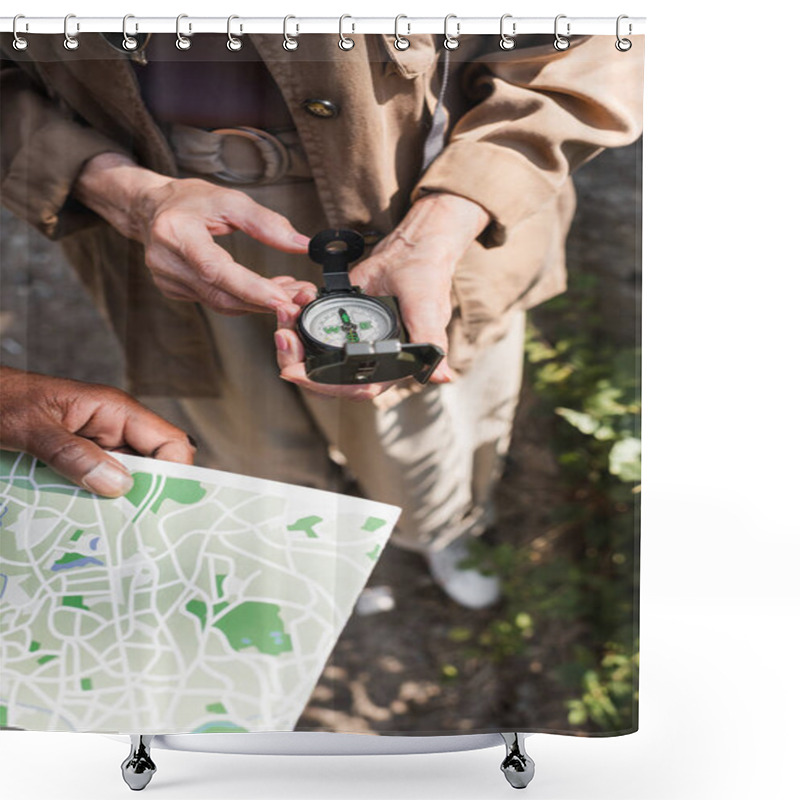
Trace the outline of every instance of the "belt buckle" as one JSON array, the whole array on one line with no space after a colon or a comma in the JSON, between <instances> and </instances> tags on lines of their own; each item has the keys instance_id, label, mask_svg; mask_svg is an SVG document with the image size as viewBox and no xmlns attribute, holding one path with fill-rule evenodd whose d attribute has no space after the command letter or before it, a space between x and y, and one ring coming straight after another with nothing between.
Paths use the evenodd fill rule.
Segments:
<instances>
[{"instance_id":1,"label":"belt buckle","mask_svg":"<svg viewBox=\"0 0 800 800\"><path fill-rule=\"evenodd\" d=\"M272 183L278 180L285 174L289 167L290 158L285 145L275 136L266 131L246 126L214 129L210 132L222 136L237 136L251 142L261 157L264 167L263 176L255 180L227 167L217 172L211 173L213 177L228 183L242 185L262 185Z\"/></svg>"}]
</instances>

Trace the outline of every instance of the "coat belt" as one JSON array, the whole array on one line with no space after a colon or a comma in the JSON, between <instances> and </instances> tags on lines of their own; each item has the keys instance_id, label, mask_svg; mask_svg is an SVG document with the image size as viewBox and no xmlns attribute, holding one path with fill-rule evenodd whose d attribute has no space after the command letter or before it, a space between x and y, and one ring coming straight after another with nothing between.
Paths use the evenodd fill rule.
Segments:
<instances>
[{"instance_id":1,"label":"coat belt","mask_svg":"<svg viewBox=\"0 0 800 800\"><path fill-rule=\"evenodd\" d=\"M244 185L260 185L311 178L311 171L297 132L293 130L271 132L251 127L242 126L209 130L180 124L170 124L167 131L167 137L173 150L178 167L184 173L201 176L225 184Z\"/></svg>"}]
</instances>

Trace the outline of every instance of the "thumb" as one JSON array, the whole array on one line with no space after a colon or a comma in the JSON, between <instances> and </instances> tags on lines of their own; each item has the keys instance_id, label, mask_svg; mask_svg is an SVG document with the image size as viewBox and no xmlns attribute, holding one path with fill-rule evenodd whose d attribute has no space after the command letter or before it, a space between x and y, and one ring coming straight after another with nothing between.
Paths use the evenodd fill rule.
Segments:
<instances>
[{"instance_id":1,"label":"thumb","mask_svg":"<svg viewBox=\"0 0 800 800\"><path fill-rule=\"evenodd\" d=\"M447 355L448 345L447 327L452 313L449 298L443 300L434 294L418 293L411 302L400 300L402 317L412 343L428 343L438 345ZM445 358L440 363L431 378L432 383L448 383L456 379Z\"/></svg>"},{"instance_id":2,"label":"thumb","mask_svg":"<svg viewBox=\"0 0 800 800\"><path fill-rule=\"evenodd\" d=\"M87 490L96 494L109 497L116 497L126 494L133 486L133 478L123 465L92 441L71 433L66 428L54 427L40 432L27 449L30 453L50 466L57 472Z\"/></svg>"}]
</instances>

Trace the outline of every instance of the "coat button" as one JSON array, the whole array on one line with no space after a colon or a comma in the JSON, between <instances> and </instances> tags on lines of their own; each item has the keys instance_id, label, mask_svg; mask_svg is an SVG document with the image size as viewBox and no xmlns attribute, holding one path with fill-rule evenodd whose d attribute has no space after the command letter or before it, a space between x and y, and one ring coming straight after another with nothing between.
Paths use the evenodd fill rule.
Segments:
<instances>
[{"instance_id":1,"label":"coat button","mask_svg":"<svg viewBox=\"0 0 800 800\"><path fill-rule=\"evenodd\" d=\"M335 118L339 113L339 108L332 101L323 99L307 99L302 104L303 108L311 115L320 118Z\"/></svg>"}]
</instances>

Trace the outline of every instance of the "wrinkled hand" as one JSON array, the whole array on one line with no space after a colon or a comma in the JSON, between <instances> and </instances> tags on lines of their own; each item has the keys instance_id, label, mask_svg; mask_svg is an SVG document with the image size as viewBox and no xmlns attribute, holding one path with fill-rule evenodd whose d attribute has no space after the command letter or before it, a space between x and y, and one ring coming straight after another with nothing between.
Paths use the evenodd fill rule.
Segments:
<instances>
[{"instance_id":1,"label":"wrinkled hand","mask_svg":"<svg viewBox=\"0 0 800 800\"><path fill-rule=\"evenodd\" d=\"M109 497L124 495L133 487L133 480L126 468L106 451L118 450L186 464L192 464L195 450L185 433L146 408L124 392L111 387L46 376L3 367L0 372L0 448L26 452L45 462L60 474L89 491Z\"/></svg>"},{"instance_id":2,"label":"wrinkled hand","mask_svg":"<svg viewBox=\"0 0 800 800\"><path fill-rule=\"evenodd\" d=\"M175 179L140 167L122 155L103 153L91 159L81 172L74 189L76 198L97 212L125 236L145 245L145 261L158 288L170 299L201 303L216 312L228 315L284 310L288 317L298 312L288 283L298 283L288 276L268 279L237 263L213 238L239 230L268 246L285 253L305 253L310 239L296 231L286 218L260 205L243 192L219 186L201 179Z\"/></svg>"},{"instance_id":3,"label":"wrinkled hand","mask_svg":"<svg viewBox=\"0 0 800 800\"><path fill-rule=\"evenodd\" d=\"M358 264L350 273L352 283L361 287L369 296L397 296L402 317L412 343L435 343L448 353L447 327L452 313L451 292L453 275L457 264L469 245L488 223L490 217L481 206L455 195L433 194L423 197L415 203L399 226L376 247L370 257ZM281 377L313 392L356 400L372 399L395 384L390 382L353 386L344 386L315 383L306 376L304 347L293 327L300 312L287 321L281 321L275 338ZM444 358L431 378L431 383L448 383L456 378Z\"/></svg>"}]
</instances>

